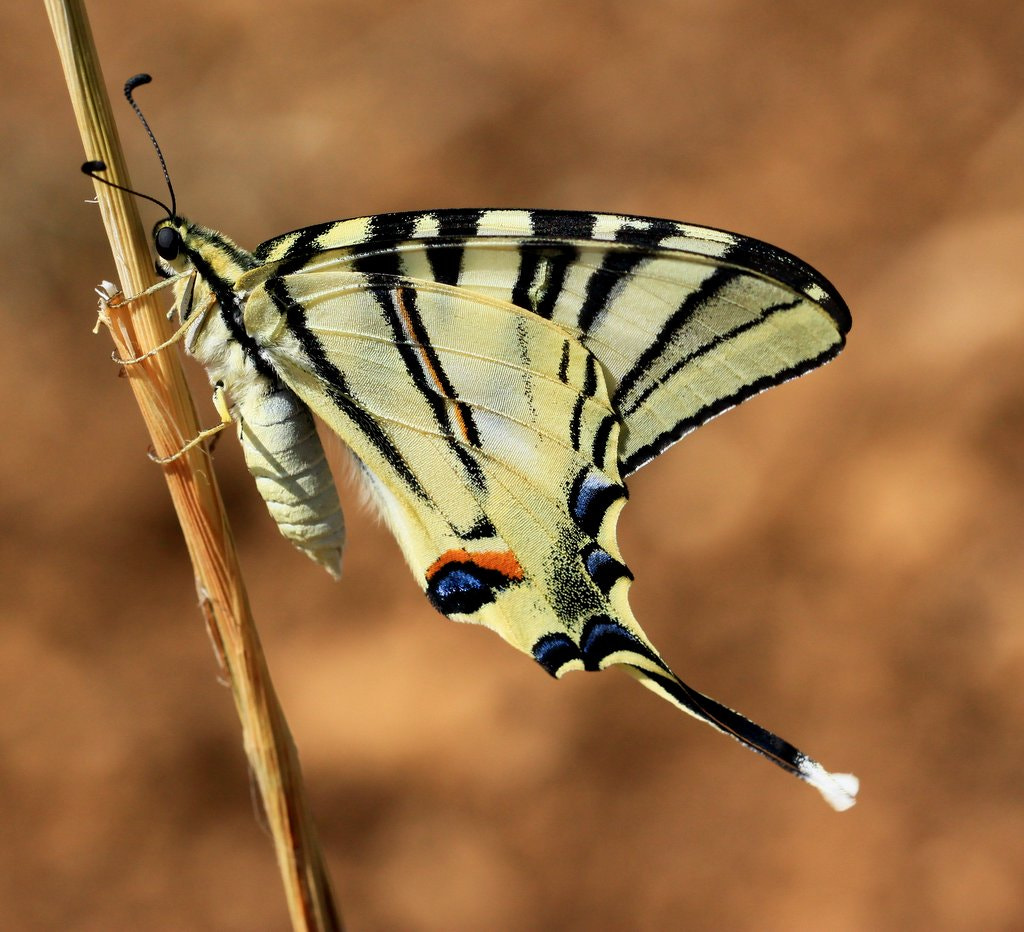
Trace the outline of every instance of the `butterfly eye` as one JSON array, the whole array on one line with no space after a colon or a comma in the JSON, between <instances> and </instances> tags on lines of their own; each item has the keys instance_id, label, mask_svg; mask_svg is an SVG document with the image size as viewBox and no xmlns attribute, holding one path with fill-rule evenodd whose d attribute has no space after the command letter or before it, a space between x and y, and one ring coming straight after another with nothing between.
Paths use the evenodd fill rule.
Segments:
<instances>
[{"instance_id":1,"label":"butterfly eye","mask_svg":"<svg viewBox=\"0 0 1024 932\"><path fill-rule=\"evenodd\" d=\"M163 227L157 231L155 238L155 247L159 256L166 261L172 261L177 258L181 244L181 239L178 231L171 227Z\"/></svg>"}]
</instances>

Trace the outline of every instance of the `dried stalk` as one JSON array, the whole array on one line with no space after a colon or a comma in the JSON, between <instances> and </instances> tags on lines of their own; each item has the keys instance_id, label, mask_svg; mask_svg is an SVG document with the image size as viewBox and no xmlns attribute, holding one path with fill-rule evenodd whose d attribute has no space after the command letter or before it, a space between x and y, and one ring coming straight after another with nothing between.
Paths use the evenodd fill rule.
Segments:
<instances>
[{"instance_id":1,"label":"dried stalk","mask_svg":"<svg viewBox=\"0 0 1024 932\"><path fill-rule=\"evenodd\" d=\"M305 800L296 750L274 691L251 613L209 454L201 444L163 468L192 562L201 606L233 696L242 727L244 745L273 837L294 930L335 930L341 928L322 854ZM107 178L121 185L131 186L110 108L83 0L45 0L88 160L100 159L108 166ZM199 430L195 410L176 352L162 352L125 369L158 455L163 458L180 450ZM149 250L133 198L99 183L94 186L121 283L125 293L136 296L154 283ZM109 310L108 324L119 358L134 358L169 337L169 324L154 297L147 297Z\"/></svg>"}]
</instances>

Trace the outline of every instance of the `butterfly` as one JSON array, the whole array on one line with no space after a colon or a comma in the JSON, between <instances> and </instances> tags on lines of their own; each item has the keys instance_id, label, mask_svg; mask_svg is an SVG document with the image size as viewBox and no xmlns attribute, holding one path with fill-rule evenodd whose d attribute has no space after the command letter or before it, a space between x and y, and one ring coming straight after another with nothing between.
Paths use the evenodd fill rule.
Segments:
<instances>
[{"instance_id":1,"label":"butterfly","mask_svg":"<svg viewBox=\"0 0 1024 932\"><path fill-rule=\"evenodd\" d=\"M854 804L856 777L828 771L781 738L683 683L666 664L632 614L627 597L632 577L616 543L616 523L628 496L626 478L693 429L753 395L823 364L840 352L851 323L848 308L834 287L806 262L757 240L710 228L639 216L546 210L450 209L386 214L319 224L275 237L251 251L179 215L173 202L152 230L158 270L172 281L185 349L205 367L219 394L229 399L247 465L282 534L335 577L345 538L341 507L313 416L345 443L421 589L438 612L453 620L486 625L553 675L618 666L675 706L738 740L815 787L839 811ZM130 92L149 77L136 76L125 92L145 125ZM100 182L98 162L82 168Z\"/></svg>"}]
</instances>

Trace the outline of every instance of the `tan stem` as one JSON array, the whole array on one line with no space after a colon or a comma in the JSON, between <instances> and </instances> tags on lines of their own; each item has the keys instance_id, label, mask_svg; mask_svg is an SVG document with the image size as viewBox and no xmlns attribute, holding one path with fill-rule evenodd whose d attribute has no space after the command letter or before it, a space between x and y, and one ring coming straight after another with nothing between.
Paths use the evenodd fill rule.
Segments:
<instances>
[{"instance_id":1,"label":"tan stem","mask_svg":"<svg viewBox=\"0 0 1024 932\"><path fill-rule=\"evenodd\" d=\"M294 929L333 930L341 928L323 858L306 804L296 750L272 685L251 612L209 454L202 443L162 467L191 558L201 606L230 686L242 727L244 745L272 834ZM127 187L131 187L82 0L45 0L88 161L100 159L109 167L105 177ZM170 457L199 432L198 422L177 353L166 350L125 368L158 457ZM94 186L123 290L130 295L139 295L154 283L149 251L134 198L97 182ZM137 358L168 339L171 327L153 295L108 310L109 326L119 358Z\"/></svg>"}]
</instances>

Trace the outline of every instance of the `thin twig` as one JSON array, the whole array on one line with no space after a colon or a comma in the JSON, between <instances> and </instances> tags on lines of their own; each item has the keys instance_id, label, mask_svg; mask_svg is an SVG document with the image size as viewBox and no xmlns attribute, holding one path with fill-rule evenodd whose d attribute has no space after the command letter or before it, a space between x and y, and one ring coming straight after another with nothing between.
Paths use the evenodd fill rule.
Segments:
<instances>
[{"instance_id":1,"label":"thin twig","mask_svg":"<svg viewBox=\"0 0 1024 932\"><path fill-rule=\"evenodd\" d=\"M296 750L274 691L251 614L231 536L208 454L202 444L162 467L192 561L200 604L231 689L242 726L244 746L272 832L293 926L297 930L337 930L340 924L324 862L306 804ZM126 187L130 184L82 0L45 0L87 157L107 163L107 178ZM180 450L199 430L195 411L176 352L161 352L125 368L158 457L166 457ZM148 246L133 198L101 184L94 185L123 290L136 296L154 283ZM165 341L170 332L167 320L152 296L108 309L108 323L119 358L134 358Z\"/></svg>"}]
</instances>

